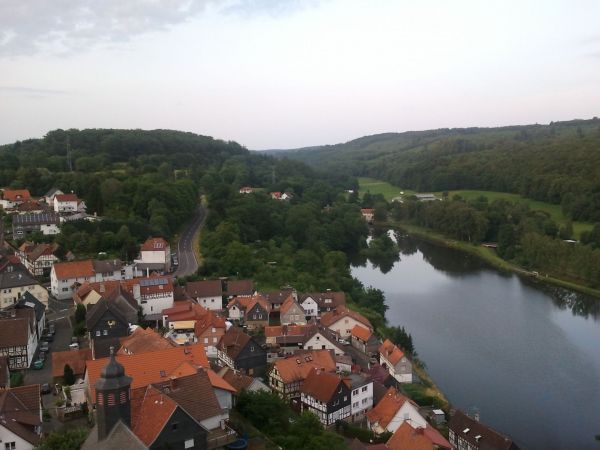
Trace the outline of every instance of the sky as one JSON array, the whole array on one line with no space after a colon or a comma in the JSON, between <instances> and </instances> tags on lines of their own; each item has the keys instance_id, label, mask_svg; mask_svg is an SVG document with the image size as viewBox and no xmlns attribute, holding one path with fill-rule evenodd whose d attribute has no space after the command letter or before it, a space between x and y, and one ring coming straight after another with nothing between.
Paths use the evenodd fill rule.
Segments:
<instances>
[{"instance_id":1,"label":"sky","mask_svg":"<svg viewBox=\"0 0 600 450\"><path fill-rule=\"evenodd\" d=\"M107 128L176 129L236 141L250 149L292 148L336 143L375 133L452 127L489 126L536 123L600 116L600 3L596 0L545 1L323 0L0 0L0 144L39 137L56 128Z\"/></svg>"}]
</instances>

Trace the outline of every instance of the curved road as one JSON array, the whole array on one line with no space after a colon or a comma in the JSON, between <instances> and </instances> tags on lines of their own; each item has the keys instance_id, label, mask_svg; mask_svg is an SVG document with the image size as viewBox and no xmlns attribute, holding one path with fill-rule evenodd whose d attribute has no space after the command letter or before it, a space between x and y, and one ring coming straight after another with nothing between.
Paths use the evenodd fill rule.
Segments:
<instances>
[{"instance_id":1,"label":"curved road","mask_svg":"<svg viewBox=\"0 0 600 450\"><path fill-rule=\"evenodd\" d=\"M173 275L176 277L182 277L193 274L198 270L198 263L193 248L193 244L194 236L198 230L202 227L206 214L206 210L201 206L199 206L194 217L180 237L177 249L177 255L179 264Z\"/></svg>"}]
</instances>

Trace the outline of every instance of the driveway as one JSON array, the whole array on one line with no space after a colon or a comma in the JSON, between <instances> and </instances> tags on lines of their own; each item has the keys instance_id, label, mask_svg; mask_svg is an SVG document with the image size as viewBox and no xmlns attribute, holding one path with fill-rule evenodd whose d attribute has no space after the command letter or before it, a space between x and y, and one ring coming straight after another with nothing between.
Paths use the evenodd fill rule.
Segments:
<instances>
[{"instance_id":1,"label":"driveway","mask_svg":"<svg viewBox=\"0 0 600 450\"><path fill-rule=\"evenodd\" d=\"M199 206L194 217L182 234L178 243L177 254L179 264L174 273L174 277L182 277L194 274L198 268L198 262L197 262L193 247L194 236L202 226L206 215L206 210L201 206Z\"/></svg>"}]
</instances>

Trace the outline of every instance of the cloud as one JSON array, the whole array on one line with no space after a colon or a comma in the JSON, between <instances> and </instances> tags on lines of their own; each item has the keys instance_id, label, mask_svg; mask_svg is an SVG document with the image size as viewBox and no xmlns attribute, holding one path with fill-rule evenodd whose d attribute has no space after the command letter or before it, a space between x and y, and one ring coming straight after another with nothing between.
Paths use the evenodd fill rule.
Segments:
<instances>
[{"instance_id":1,"label":"cloud","mask_svg":"<svg viewBox=\"0 0 600 450\"><path fill-rule=\"evenodd\" d=\"M105 44L128 40L135 36L154 31L167 29L185 21L201 12L210 0L172 0L168 1L152 0L33 0L29 1L17 0L1 0L0 6L0 56L17 56L42 52L67 53Z\"/></svg>"},{"instance_id":2,"label":"cloud","mask_svg":"<svg viewBox=\"0 0 600 450\"><path fill-rule=\"evenodd\" d=\"M126 0L0 0L0 57L30 55L39 53L64 54L81 51L103 45L125 42L137 36L156 31L165 31L189 20L202 13L209 4L219 11L236 14L269 13L275 15L285 14L317 4L320 0Z\"/></svg>"}]
</instances>

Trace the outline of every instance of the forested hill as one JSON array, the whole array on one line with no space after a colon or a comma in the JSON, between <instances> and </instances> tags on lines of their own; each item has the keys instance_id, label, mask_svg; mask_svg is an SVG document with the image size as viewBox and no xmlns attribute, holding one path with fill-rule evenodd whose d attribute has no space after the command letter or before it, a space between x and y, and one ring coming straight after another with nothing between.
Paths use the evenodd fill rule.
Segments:
<instances>
[{"instance_id":1,"label":"forested hill","mask_svg":"<svg viewBox=\"0 0 600 450\"><path fill-rule=\"evenodd\" d=\"M270 153L299 160L322 169L357 176L365 176L382 179L403 188L421 191L439 191L461 189L474 189L516 193L534 199L562 205L565 212L575 220L600 221L600 118L538 125L493 128L443 129L419 132L391 133L368 136L342 144Z\"/></svg>"}]
</instances>

